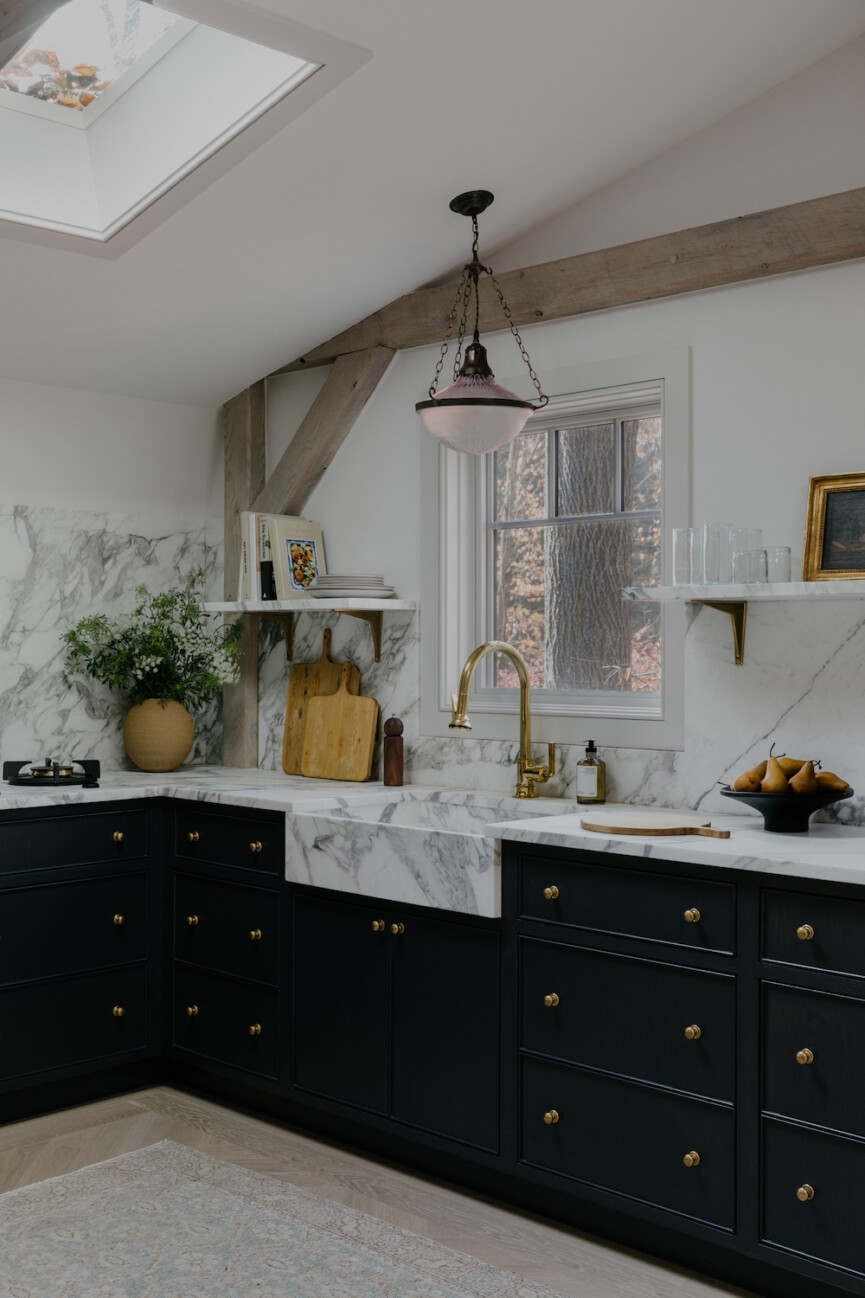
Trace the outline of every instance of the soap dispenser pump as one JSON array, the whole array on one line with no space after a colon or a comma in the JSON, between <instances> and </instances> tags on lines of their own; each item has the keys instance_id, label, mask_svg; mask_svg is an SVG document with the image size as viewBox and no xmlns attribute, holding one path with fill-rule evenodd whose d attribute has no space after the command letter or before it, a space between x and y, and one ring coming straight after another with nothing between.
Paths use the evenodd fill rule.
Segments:
<instances>
[{"instance_id":1,"label":"soap dispenser pump","mask_svg":"<svg viewBox=\"0 0 865 1298\"><path fill-rule=\"evenodd\" d=\"M586 743L585 757L577 763L577 782L576 801L581 804L601 804L605 802L605 762L598 757L594 739L589 739Z\"/></svg>"}]
</instances>

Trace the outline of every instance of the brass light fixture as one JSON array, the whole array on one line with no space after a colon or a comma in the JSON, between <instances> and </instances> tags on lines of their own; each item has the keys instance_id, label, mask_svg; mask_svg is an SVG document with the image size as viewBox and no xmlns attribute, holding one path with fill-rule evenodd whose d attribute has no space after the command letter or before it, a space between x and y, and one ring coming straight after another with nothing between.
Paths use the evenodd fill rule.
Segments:
<instances>
[{"instance_id":1,"label":"brass light fixture","mask_svg":"<svg viewBox=\"0 0 865 1298\"><path fill-rule=\"evenodd\" d=\"M452 211L471 218L473 231L472 260L464 266L448 320L446 333L427 400L417 403L416 407L427 430L452 449L477 455L494 451L507 444L521 432L530 414L546 405L549 399L544 393L500 287L490 267L483 264L478 257L478 216L494 201L490 191L478 190L459 194L449 205ZM488 275L501 303L503 313L528 369L539 398L537 406L496 383L479 336L479 301L478 284L481 275ZM458 313L459 317L453 383L438 394L436 390ZM469 310L474 293L475 319L472 341L463 349Z\"/></svg>"}]
</instances>

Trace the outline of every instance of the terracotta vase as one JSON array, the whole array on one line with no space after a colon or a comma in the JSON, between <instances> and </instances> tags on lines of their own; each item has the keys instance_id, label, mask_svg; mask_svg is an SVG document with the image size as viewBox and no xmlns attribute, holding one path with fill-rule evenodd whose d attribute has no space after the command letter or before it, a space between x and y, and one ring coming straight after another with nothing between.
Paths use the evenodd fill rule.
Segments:
<instances>
[{"instance_id":1,"label":"terracotta vase","mask_svg":"<svg viewBox=\"0 0 865 1298\"><path fill-rule=\"evenodd\" d=\"M194 724L191 714L181 703L172 700L165 702L153 698L131 705L124 724L123 737L127 754L134 764L144 771L160 772L173 770L183 762L191 750L194 738Z\"/></svg>"}]
</instances>

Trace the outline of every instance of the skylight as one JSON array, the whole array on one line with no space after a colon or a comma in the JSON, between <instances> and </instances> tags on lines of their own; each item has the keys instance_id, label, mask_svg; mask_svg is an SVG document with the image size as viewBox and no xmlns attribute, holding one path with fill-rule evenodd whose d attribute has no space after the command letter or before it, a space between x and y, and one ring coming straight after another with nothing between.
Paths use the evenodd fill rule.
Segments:
<instances>
[{"instance_id":1,"label":"skylight","mask_svg":"<svg viewBox=\"0 0 865 1298\"><path fill-rule=\"evenodd\" d=\"M142 56L153 47L178 20L176 16L137 0L71 0L47 19L26 43L0 71L0 88L8 94L20 94L70 110L85 111L105 91L127 73Z\"/></svg>"}]
</instances>

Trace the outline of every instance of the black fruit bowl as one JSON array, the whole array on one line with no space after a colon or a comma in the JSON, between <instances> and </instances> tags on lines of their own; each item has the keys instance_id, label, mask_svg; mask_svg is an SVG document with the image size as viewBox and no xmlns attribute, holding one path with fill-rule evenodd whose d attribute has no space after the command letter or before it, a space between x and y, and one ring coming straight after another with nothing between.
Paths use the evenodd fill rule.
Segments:
<instances>
[{"instance_id":1,"label":"black fruit bowl","mask_svg":"<svg viewBox=\"0 0 865 1298\"><path fill-rule=\"evenodd\" d=\"M829 790L822 790L813 794L736 792L729 787L721 787L721 795L755 808L763 817L765 830L780 833L799 833L808 832L810 818L817 811L835 802L852 797L855 791L851 788L842 794Z\"/></svg>"}]
</instances>

